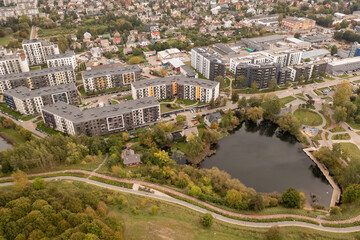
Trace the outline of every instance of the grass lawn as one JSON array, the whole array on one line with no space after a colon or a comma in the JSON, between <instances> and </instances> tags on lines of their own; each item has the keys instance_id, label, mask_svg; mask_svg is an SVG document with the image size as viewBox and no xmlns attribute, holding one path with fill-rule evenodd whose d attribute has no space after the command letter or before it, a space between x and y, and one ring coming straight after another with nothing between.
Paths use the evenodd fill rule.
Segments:
<instances>
[{"instance_id":1,"label":"grass lawn","mask_svg":"<svg viewBox=\"0 0 360 240\"><path fill-rule=\"evenodd\" d=\"M169 104L160 104L160 109L162 114L163 113L168 112L180 109L181 109L183 108L177 105L171 104L172 107L168 107L167 105Z\"/></svg>"},{"instance_id":2,"label":"grass lawn","mask_svg":"<svg viewBox=\"0 0 360 240\"><path fill-rule=\"evenodd\" d=\"M176 103L183 104L186 106L193 105L197 103L197 101L185 99L178 99L177 98Z\"/></svg>"},{"instance_id":3,"label":"grass lawn","mask_svg":"<svg viewBox=\"0 0 360 240\"><path fill-rule=\"evenodd\" d=\"M77 30L76 28L72 28L56 27L58 28L48 29L42 29L44 28L39 29L37 33L39 38L41 38L53 36L61 36L73 34L76 34Z\"/></svg>"},{"instance_id":4,"label":"grass lawn","mask_svg":"<svg viewBox=\"0 0 360 240\"><path fill-rule=\"evenodd\" d=\"M10 115L18 119L20 119L24 121L27 121L32 119L36 117L38 115L30 116L23 116L18 112L11 109L7 107L6 103L0 103L0 110L1 110L9 115Z\"/></svg>"},{"instance_id":5,"label":"grass lawn","mask_svg":"<svg viewBox=\"0 0 360 240\"><path fill-rule=\"evenodd\" d=\"M51 135L59 134L59 133L61 134L65 134L61 132L53 129L45 125L43 121L41 121L37 123L37 128L38 128L43 131Z\"/></svg>"},{"instance_id":6,"label":"grass lawn","mask_svg":"<svg viewBox=\"0 0 360 240\"><path fill-rule=\"evenodd\" d=\"M116 101L114 100L111 100L112 105L115 105L120 104Z\"/></svg>"},{"instance_id":7,"label":"grass lawn","mask_svg":"<svg viewBox=\"0 0 360 240\"><path fill-rule=\"evenodd\" d=\"M323 95L323 93L316 89L313 91L319 96Z\"/></svg>"},{"instance_id":8,"label":"grass lawn","mask_svg":"<svg viewBox=\"0 0 360 240\"><path fill-rule=\"evenodd\" d=\"M321 125L323 121L322 120L321 116L315 112L312 111L307 109L298 109L294 112L294 116L301 122L299 123L310 126L317 126Z\"/></svg>"},{"instance_id":9,"label":"grass lawn","mask_svg":"<svg viewBox=\"0 0 360 240\"><path fill-rule=\"evenodd\" d=\"M35 65L37 66L31 66L29 67L30 71L41 70L41 66L39 65Z\"/></svg>"},{"instance_id":10,"label":"grass lawn","mask_svg":"<svg viewBox=\"0 0 360 240\"><path fill-rule=\"evenodd\" d=\"M342 149L347 151L348 155L349 153L349 158L353 161L360 161L360 151L358 147L355 144L351 143L339 143Z\"/></svg>"},{"instance_id":11,"label":"grass lawn","mask_svg":"<svg viewBox=\"0 0 360 240\"><path fill-rule=\"evenodd\" d=\"M10 41L15 40L12 38L7 36L7 37L0 38L0 45L3 46L7 45Z\"/></svg>"},{"instance_id":12,"label":"grass lawn","mask_svg":"<svg viewBox=\"0 0 360 240\"><path fill-rule=\"evenodd\" d=\"M345 132L345 129L341 126L337 125L337 126L330 130L329 131L333 133L341 132Z\"/></svg>"},{"instance_id":13,"label":"grass lawn","mask_svg":"<svg viewBox=\"0 0 360 240\"><path fill-rule=\"evenodd\" d=\"M346 123L352 128L358 130L360 130L360 124L353 122L351 122L347 121Z\"/></svg>"},{"instance_id":14,"label":"grass lawn","mask_svg":"<svg viewBox=\"0 0 360 240\"><path fill-rule=\"evenodd\" d=\"M332 140L350 140L351 138L349 134L347 133L343 133L345 134L337 134L332 136Z\"/></svg>"},{"instance_id":15,"label":"grass lawn","mask_svg":"<svg viewBox=\"0 0 360 240\"><path fill-rule=\"evenodd\" d=\"M83 97L92 96L93 96L103 93L108 93L115 92L121 90L130 90L131 88L131 86L127 86L119 88L113 88L99 91L93 92L85 92L84 88L83 87L82 85L79 90L79 91Z\"/></svg>"},{"instance_id":16,"label":"grass lawn","mask_svg":"<svg viewBox=\"0 0 360 240\"><path fill-rule=\"evenodd\" d=\"M296 100L296 98L292 96L288 96L280 99L281 105L283 107L285 107L285 105L295 100Z\"/></svg>"},{"instance_id":17,"label":"grass lawn","mask_svg":"<svg viewBox=\"0 0 360 240\"><path fill-rule=\"evenodd\" d=\"M0 128L0 132L4 133L5 134L19 144L20 144L25 142L25 139L21 136L20 135L18 132L13 129L10 129Z\"/></svg>"}]
</instances>

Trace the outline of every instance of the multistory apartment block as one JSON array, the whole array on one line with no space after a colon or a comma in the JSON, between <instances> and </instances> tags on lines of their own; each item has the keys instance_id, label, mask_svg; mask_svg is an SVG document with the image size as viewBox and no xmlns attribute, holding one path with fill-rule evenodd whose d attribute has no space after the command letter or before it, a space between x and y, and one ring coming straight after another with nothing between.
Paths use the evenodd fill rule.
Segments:
<instances>
[{"instance_id":1,"label":"multistory apartment block","mask_svg":"<svg viewBox=\"0 0 360 240\"><path fill-rule=\"evenodd\" d=\"M287 17L282 20L282 27L285 29L292 31L307 30L312 28L315 27L316 23L316 21L314 20L301 17L302 18L292 17Z\"/></svg>"},{"instance_id":2,"label":"multistory apartment block","mask_svg":"<svg viewBox=\"0 0 360 240\"><path fill-rule=\"evenodd\" d=\"M295 75L294 80L297 81L302 77L304 78L304 80L310 79L314 74L314 76L318 76L322 73L325 73L326 69L328 64L325 62L318 62L318 63L293 66L293 68L295 71Z\"/></svg>"},{"instance_id":3,"label":"multistory apartment block","mask_svg":"<svg viewBox=\"0 0 360 240\"><path fill-rule=\"evenodd\" d=\"M47 42L45 39L33 39L31 40L24 40L22 43L23 48L27 59L29 63L29 65L35 65L42 64L46 63L46 58L48 55L52 55L59 54L59 49L57 45L52 43Z\"/></svg>"},{"instance_id":4,"label":"multistory apartment block","mask_svg":"<svg viewBox=\"0 0 360 240\"><path fill-rule=\"evenodd\" d=\"M4 56L0 56L0 75L11 74L16 73L27 72L29 71L29 67L27 62L26 59L24 59L17 55L2 55Z\"/></svg>"},{"instance_id":5,"label":"multistory apartment block","mask_svg":"<svg viewBox=\"0 0 360 240\"><path fill-rule=\"evenodd\" d=\"M226 64L220 57L204 48L193 48L191 51L191 66L194 68L208 79L213 80L218 76L226 77L225 76L226 68Z\"/></svg>"},{"instance_id":6,"label":"multistory apartment block","mask_svg":"<svg viewBox=\"0 0 360 240\"><path fill-rule=\"evenodd\" d=\"M4 92L6 90L15 88L20 86L24 86L31 89L36 89L44 87L70 83L76 81L75 75L74 71L71 66L62 66L60 67L50 68L39 70L21 73L8 74L4 75L0 75L0 92Z\"/></svg>"},{"instance_id":7,"label":"multistory apartment block","mask_svg":"<svg viewBox=\"0 0 360 240\"><path fill-rule=\"evenodd\" d=\"M113 88L117 88L129 85L132 83L140 80L141 73L141 69L135 65L130 66L105 69L101 70L86 72L82 73L82 75L84 86L86 92L92 92L109 89Z\"/></svg>"},{"instance_id":8,"label":"multistory apartment block","mask_svg":"<svg viewBox=\"0 0 360 240\"><path fill-rule=\"evenodd\" d=\"M212 100L218 99L219 95L219 82L204 80L202 79L190 78L178 76L162 78L151 79L144 81L135 82L131 84L132 90L132 95L133 99L140 99L146 97L154 97L157 99L164 99L173 98L176 96L180 99L186 99L198 101L208 103Z\"/></svg>"},{"instance_id":9,"label":"multistory apartment block","mask_svg":"<svg viewBox=\"0 0 360 240\"><path fill-rule=\"evenodd\" d=\"M74 51L66 51L65 53L52 55L48 55L46 58L47 63L48 67L57 67L62 66L71 65L74 70L77 68L77 63L75 53Z\"/></svg>"},{"instance_id":10,"label":"multistory apartment block","mask_svg":"<svg viewBox=\"0 0 360 240\"><path fill-rule=\"evenodd\" d=\"M31 90L23 86L12 89L7 90L3 93L6 104L11 108L19 112L24 115L32 115L41 113L42 107L47 105L56 103L61 101L67 104L75 105L79 104L78 94L75 83L68 83L55 86L46 87L33 90Z\"/></svg>"},{"instance_id":11,"label":"multistory apartment block","mask_svg":"<svg viewBox=\"0 0 360 240\"><path fill-rule=\"evenodd\" d=\"M160 105L154 97L149 97L147 98L128 101L124 103L81 111L79 108L62 102L58 102L52 105L47 105L42 108L42 115L45 123L52 128L70 135L77 135L84 134L88 136L102 136L114 133L131 130L142 126L152 124L161 120Z\"/></svg>"}]
</instances>

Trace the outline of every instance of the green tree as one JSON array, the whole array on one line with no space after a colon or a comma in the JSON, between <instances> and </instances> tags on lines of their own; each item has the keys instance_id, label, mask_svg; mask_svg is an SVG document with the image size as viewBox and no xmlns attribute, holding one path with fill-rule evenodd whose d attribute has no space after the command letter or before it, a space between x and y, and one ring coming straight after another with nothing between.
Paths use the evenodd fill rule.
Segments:
<instances>
[{"instance_id":1,"label":"green tree","mask_svg":"<svg viewBox=\"0 0 360 240\"><path fill-rule=\"evenodd\" d=\"M231 99L233 103L235 103L239 101L239 95L237 93L233 92L232 95Z\"/></svg>"},{"instance_id":2,"label":"green tree","mask_svg":"<svg viewBox=\"0 0 360 240\"><path fill-rule=\"evenodd\" d=\"M29 181L26 173L20 170L18 170L11 175L14 180L14 186L16 190L20 192L21 191L29 184Z\"/></svg>"},{"instance_id":3,"label":"green tree","mask_svg":"<svg viewBox=\"0 0 360 240\"><path fill-rule=\"evenodd\" d=\"M277 91L276 90L278 87L276 78L272 78L269 84L269 89L273 91Z\"/></svg>"},{"instance_id":4,"label":"green tree","mask_svg":"<svg viewBox=\"0 0 360 240\"><path fill-rule=\"evenodd\" d=\"M203 149L203 144L201 140L198 136L195 136L192 140L187 143L189 144L186 144L186 154L190 156L191 157L195 157L199 155L199 154Z\"/></svg>"},{"instance_id":5,"label":"green tree","mask_svg":"<svg viewBox=\"0 0 360 240\"><path fill-rule=\"evenodd\" d=\"M161 167L165 166L169 163L170 159L169 155L167 154L169 153L163 150L162 150L156 153L154 153L154 156L157 160L159 162L159 166Z\"/></svg>"},{"instance_id":6,"label":"green tree","mask_svg":"<svg viewBox=\"0 0 360 240\"><path fill-rule=\"evenodd\" d=\"M354 184L347 187L342 195L343 197L343 201L346 203L350 203L355 202L359 200L360 200L360 184Z\"/></svg>"},{"instance_id":7,"label":"green tree","mask_svg":"<svg viewBox=\"0 0 360 240\"><path fill-rule=\"evenodd\" d=\"M33 189L38 190L44 189L46 184L44 179L40 178L35 178L35 179L32 184Z\"/></svg>"},{"instance_id":8,"label":"green tree","mask_svg":"<svg viewBox=\"0 0 360 240\"><path fill-rule=\"evenodd\" d=\"M299 131L301 125L297 118L292 114L290 113L288 113L281 116L280 117L277 121L277 125L278 124L281 131L288 132L292 134L292 135L296 135L300 132Z\"/></svg>"},{"instance_id":9,"label":"green tree","mask_svg":"<svg viewBox=\"0 0 360 240\"><path fill-rule=\"evenodd\" d=\"M243 75L239 75L241 76L236 77L235 82L236 85L241 88L245 88L247 85L246 77Z\"/></svg>"},{"instance_id":10,"label":"green tree","mask_svg":"<svg viewBox=\"0 0 360 240\"><path fill-rule=\"evenodd\" d=\"M260 194L257 194L253 197L252 197L249 203L249 208L253 210L258 212L259 211L263 210L265 207L264 203L263 198Z\"/></svg>"},{"instance_id":11,"label":"green tree","mask_svg":"<svg viewBox=\"0 0 360 240\"><path fill-rule=\"evenodd\" d=\"M337 123L339 123L345 121L347 117L347 111L345 107L337 106L336 106L333 116L334 121Z\"/></svg>"},{"instance_id":12,"label":"green tree","mask_svg":"<svg viewBox=\"0 0 360 240\"><path fill-rule=\"evenodd\" d=\"M151 215L156 215L157 213L158 207L155 205L153 205L150 212Z\"/></svg>"},{"instance_id":13,"label":"green tree","mask_svg":"<svg viewBox=\"0 0 360 240\"><path fill-rule=\"evenodd\" d=\"M225 81L224 77L219 75L220 76L216 76L214 80L217 82L219 82L221 87L223 87L225 83Z\"/></svg>"},{"instance_id":14,"label":"green tree","mask_svg":"<svg viewBox=\"0 0 360 240\"><path fill-rule=\"evenodd\" d=\"M186 116L182 115L177 115L176 120L177 124L183 124L186 120Z\"/></svg>"},{"instance_id":15,"label":"green tree","mask_svg":"<svg viewBox=\"0 0 360 240\"><path fill-rule=\"evenodd\" d=\"M330 50L331 54L332 55L333 55L337 53L338 51L338 49L336 45L332 45L331 48L331 52Z\"/></svg>"},{"instance_id":16,"label":"green tree","mask_svg":"<svg viewBox=\"0 0 360 240\"><path fill-rule=\"evenodd\" d=\"M338 106L342 106L346 103L345 102L349 101L350 97L353 93L351 84L347 81L343 81L336 86L336 89L334 93L333 100L335 105Z\"/></svg>"},{"instance_id":17,"label":"green tree","mask_svg":"<svg viewBox=\"0 0 360 240\"><path fill-rule=\"evenodd\" d=\"M263 100L262 107L264 109L265 113L271 116L272 117L275 115L279 114L281 109L281 103L279 98L274 94L266 94Z\"/></svg>"},{"instance_id":18,"label":"green tree","mask_svg":"<svg viewBox=\"0 0 360 240\"><path fill-rule=\"evenodd\" d=\"M208 228L209 227L213 224L213 217L210 213L206 213L202 218L202 222L201 220L203 226Z\"/></svg>"},{"instance_id":19,"label":"green tree","mask_svg":"<svg viewBox=\"0 0 360 240\"><path fill-rule=\"evenodd\" d=\"M144 61L143 60L141 57L135 56L133 57L129 60L129 64L134 65L134 64L138 64Z\"/></svg>"},{"instance_id":20,"label":"green tree","mask_svg":"<svg viewBox=\"0 0 360 240\"><path fill-rule=\"evenodd\" d=\"M227 191L225 199L228 206L232 207L236 207L242 200L242 196L240 192L234 189L230 189L232 190Z\"/></svg>"},{"instance_id":21,"label":"green tree","mask_svg":"<svg viewBox=\"0 0 360 240\"><path fill-rule=\"evenodd\" d=\"M263 110L261 108L257 107L251 107L253 108L249 108L246 112L246 115L247 119L252 121L256 123L259 120L263 118Z\"/></svg>"},{"instance_id":22,"label":"green tree","mask_svg":"<svg viewBox=\"0 0 360 240\"><path fill-rule=\"evenodd\" d=\"M291 187L289 188L283 192L281 199L282 204L284 207L291 208L300 208L301 204L301 198L299 192L294 188Z\"/></svg>"},{"instance_id":23,"label":"green tree","mask_svg":"<svg viewBox=\"0 0 360 240\"><path fill-rule=\"evenodd\" d=\"M254 81L251 85L251 91L252 93L256 93L256 92L258 89L257 83L255 82Z\"/></svg>"},{"instance_id":24,"label":"green tree","mask_svg":"<svg viewBox=\"0 0 360 240\"><path fill-rule=\"evenodd\" d=\"M294 38L295 38L299 39L300 37L300 33L296 33L294 34Z\"/></svg>"},{"instance_id":25,"label":"green tree","mask_svg":"<svg viewBox=\"0 0 360 240\"><path fill-rule=\"evenodd\" d=\"M247 102L246 97L242 97L239 101L238 103L238 107L241 108L243 108L247 106Z\"/></svg>"}]
</instances>

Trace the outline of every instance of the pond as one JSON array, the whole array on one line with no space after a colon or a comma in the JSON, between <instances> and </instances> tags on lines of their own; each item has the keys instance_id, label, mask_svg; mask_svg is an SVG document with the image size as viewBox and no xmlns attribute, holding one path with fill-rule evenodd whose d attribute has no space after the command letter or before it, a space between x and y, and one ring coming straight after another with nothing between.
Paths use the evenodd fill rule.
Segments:
<instances>
[{"instance_id":1,"label":"pond","mask_svg":"<svg viewBox=\"0 0 360 240\"><path fill-rule=\"evenodd\" d=\"M7 142L6 140L1 137L0 138L0 151L5 150L8 148L12 148L12 145Z\"/></svg>"},{"instance_id":2,"label":"pond","mask_svg":"<svg viewBox=\"0 0 360 240\"><path fill-rule=\"evenodd\" d=\"M254 188L256 191L265 193L276 192L281 193L289 187L293 187L305 194L309 205L313 200L329 208L332 192L332 188L317 166L313 162L302 150L302 146L292 135L278 132L278 126L270 121L263 121L257 125L246 122L241 124L238 129L229 135L219 140L215 147L217 153L207 158L200 165L201 168L211 168L214 166L229 173L233 178L237 178L248 187Z\"/></svg>"}]
</instances>

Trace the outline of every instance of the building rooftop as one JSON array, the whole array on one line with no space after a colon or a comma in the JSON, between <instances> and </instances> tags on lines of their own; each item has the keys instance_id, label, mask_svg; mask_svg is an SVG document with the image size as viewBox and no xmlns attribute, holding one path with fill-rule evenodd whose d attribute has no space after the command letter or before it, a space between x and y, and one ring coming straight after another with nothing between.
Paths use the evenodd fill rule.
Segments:
<instances>
[{"instance_id":1,"label":"building rooftop","mask_svg":"<svg viewBox=\"0 0 360 240\"><path fill-rule=\"evenodd\" d=\"M93 108L83 111L79 108L62 102L58 102L54 104L43 106L42 110L62 117L73 122L78 123L95 119L102 119L108 117L117 116L121 114L128 113L134 110L144 108L144 107L159 106L158 101L153 97L148 97L146 98L138 99L129 101L115 105L105 106L106 107Z\"/></svg>"},{"instance_id":2,"label":"building rooftop","mask_svg":"<svg viewBox=\"0 0 360 240\"><path fill-rule=\"evenodd\" d=\"M309 19L305 18L299 17L301 18L293 17L286 17L285 19L292 22L302 22L307 20Z\"/></svg>"},{"instance_id":3,"label":"building rooftop","mask_svg":"<svg viewBox=\"0 0 360 240\"><path fill-rule=\"evenodd\" d=\"M53 55L49 55L47 56L47 60L50 60L64 58L69 58L75 56L75 52L71 50L69 51L67 51L64 53L57 54Z\"/></svg>"},{"instance_id":4,"label":"building rooftop","mask_svg":"<svg viewBox=\"0 0 360 240\"><path fill-rule=\"evenodd\" d=\"M64 84L53 86L46 87L33 90L30 89L23 86L22 86L4 91L4 95L8 95L19 99L24 100L31 98L42 96L46 95L59 93L66 92L74 90L76 90L76 85L73 83L67 83L69 84Z\"/></svg>"},{"instance_id":5,"label":"building rooftop","mask_svg":"<svg viewBox=\"0 0 360 240\"><path fill-rule=\"evenodd\" d=\"M33 39L29 40L23 40L22 44L28 44L33 43L46 42L46 40L44 39Z\"/></svg>"},{"instance_id":6,"label":"building rooftop","mask_svg":"<svg viewBox=\"0 0 360 240\"><path fill-rule=\"evenodd\" d=\"M161 85L168 84L173 84L171 83L176 82L179 84L185 84L192 85L209 88L215 87L220 84L219 83L215 81L206 80L202 79L194 78L189 78L181 76L171 76L173 77L157 78L135 82L131 83L134 88L143 88L151 86Z\"/></svg>"},{"instance_id":7,"label":"building rooftop","mask_svg":"<svg viewBox=\"0 0 360 240\"><path fill-rule=\"evenodd\" d=\"M20 57L18 55L12 54L10 55L6 55L0 56L0 61L4 61L9 60L17 59Z\"/></svg>"},{"instance_id":8,"label":"building rooftop","mask_svg":"<svg viewBox=\"0 0 360 240\"><path fill-rule=\"evenodd\" d=\"M181 67L187 74L187 76L195 77L197 74L195 70L191 67L185 64L186 65L182 65Z\"/></svg>"},{"instance_id":9,"label":"building rooftop","mask_svg":"<svg viewBox=\"0 0 360 240\"><path fill-rule=\"evenodd\" d=\"M32 71L20 73L8 74L4 75L0 75L0 81L10 80L14 80L26 78L33 77L43 76L49 74L64 71L73 71L72 66L68 65L64 66L62 66L50 68L46 68L46 69Z\"/></svg>"},{"instance_id":10,"label":"building rooftop","mask_svg":"<svg viewBox=\"0 0 360 240\"><path fill-rule=\"evenodd\" d=\"M132 66L118 67L112 68L108 68L97 70L94 71L94 70L87 72L83 72L82 75L84 79L90 78L99 77L107 75L111 75L127 73L139 71L141 71L141 69L136 65L130 65Z\"/></svg>"},{"instance_id":11,"label":"building rooftop","mask_svg":"<svg viewBox=\"0 0 360 240\"><path fill-rule=\"evenodd\" d=\"M309 35L305 37L304 36L304 41L306 41L312 43L320 42L324 41L329 40L329 37L325 35L321 34L315 34L313 35Z\"/></svg>"},{"instance_id":12,"label":"building rooftop","mask_svg":"<svg viewBox=\"0 0 360 240\"><path fill-rule=\"evenodd\" d=\"M328 50L324 49L316 49L312 50L303 52L302 57L302 59L311 58L319 57L322 56L330 54L330 52Z\"/></svg>"},{"instance_id":13,"label":"building rooftop","mask_svg":"<svg viewBox=\"0 0 360 240\"><path fill-rule=\"evenodd\" d=\"M204 57L210 61L216 62L221 64L225 64L225 62L219 57L221 56L215 55L217 54L211 52L204 48L200 47L198 48L193 48L192 50L196 51L196 52Z\"/></svg>"},{"instance_id":14,"label":"building rooftop","mask_svg":"<svg viewBox=\"0 0 360 240\"><path fill-rule=\"evenodd\" d=\"M280 41L284 40L285 36L284 35L280 35L276 34L275 35L271 35L262 37L252 38L247 38L247 40L249 40L255 43L260 43L273 42Z\"/></svg>"},{"instance_id":15,"label":"building rooftop","mask_svg":"<svg viewBox=\"0 0 360 240\"><path fill-rule=\"evenodd\" d=\"M223 56L228 55L232 55L236 54L236 52L227 46L221 43L217 43L213 45L212 50Z\"/></svg>"},{"instance_id":16,"label":"building rooftop","mask_svg":"<svg viewBox=\"0 0 360 240\"><path fill-rule=\"evenodd\" d=\"M347 64L357 63L360 62L360 56L357 57L349 58L342 59L337 61L327 63L330 65L333 66L337 66Z\"/></svg>"}]
</instances>

